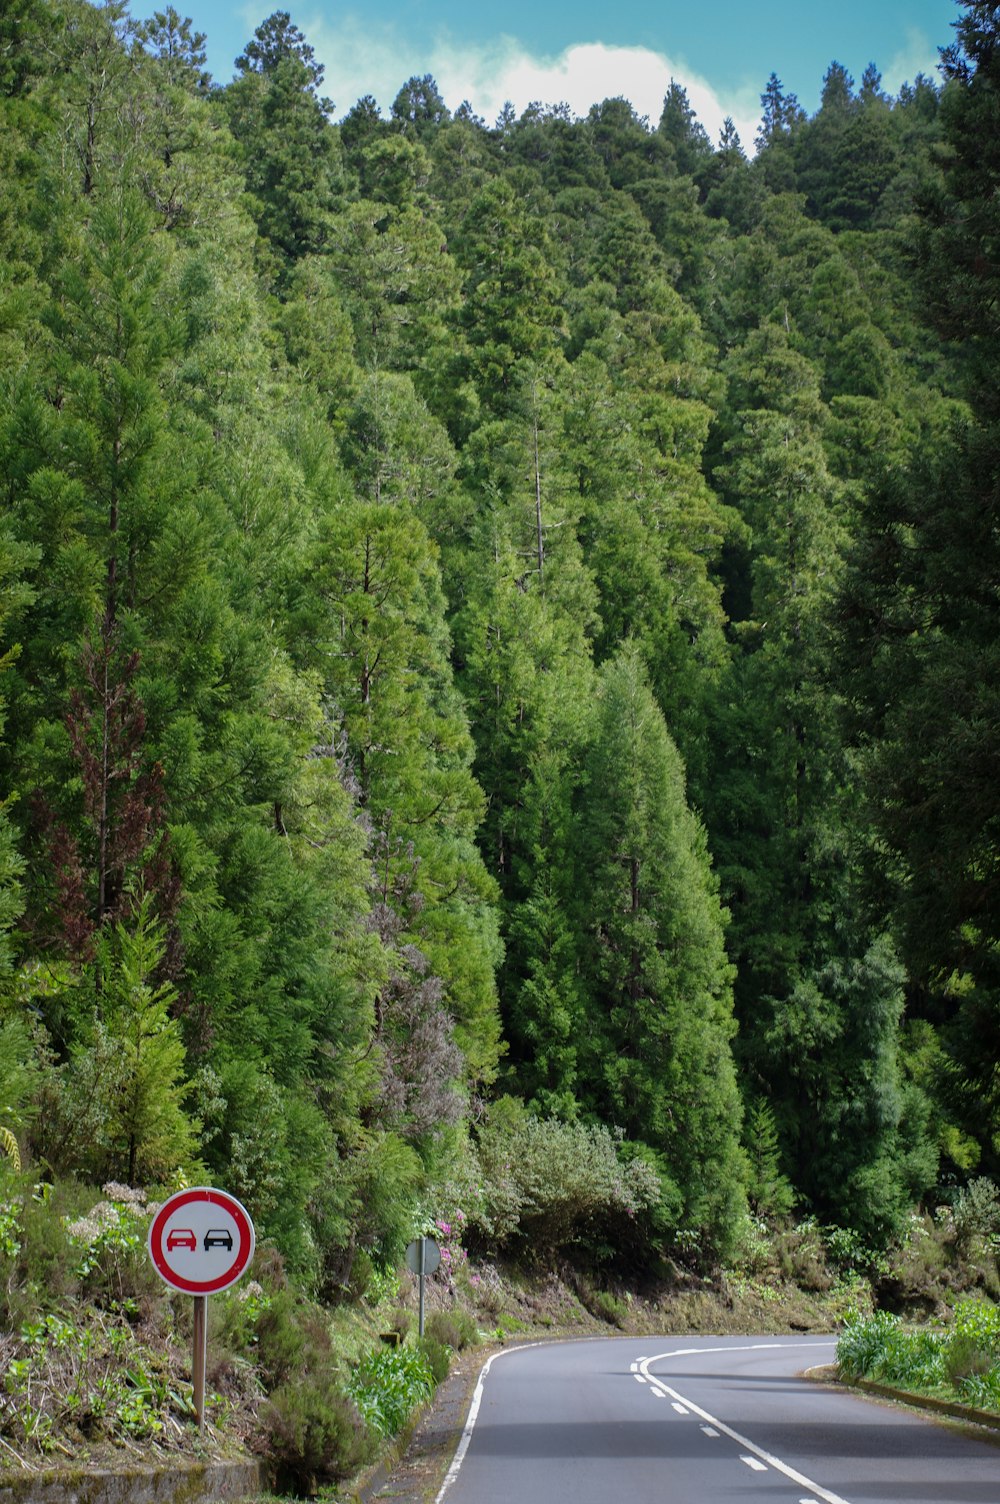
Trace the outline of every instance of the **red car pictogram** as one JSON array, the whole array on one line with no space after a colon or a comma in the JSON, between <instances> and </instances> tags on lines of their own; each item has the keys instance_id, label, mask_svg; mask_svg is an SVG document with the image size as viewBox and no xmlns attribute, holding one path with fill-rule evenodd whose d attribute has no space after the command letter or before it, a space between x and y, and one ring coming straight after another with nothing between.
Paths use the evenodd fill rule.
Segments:
<instances>
[{"instance_id":1,"label":"red car pictogram","mask_svg":"<svg viewBox=\"0 0 1000 1504\"><path fill-rule=\"evenodd\" d=\"M168 1252L178 1248L185 1248L195 1252L197 1246L197 1240L193 1230L185 1228L173 1228L167 1236L166 1247Z\"/></svg>"}]
</instances>

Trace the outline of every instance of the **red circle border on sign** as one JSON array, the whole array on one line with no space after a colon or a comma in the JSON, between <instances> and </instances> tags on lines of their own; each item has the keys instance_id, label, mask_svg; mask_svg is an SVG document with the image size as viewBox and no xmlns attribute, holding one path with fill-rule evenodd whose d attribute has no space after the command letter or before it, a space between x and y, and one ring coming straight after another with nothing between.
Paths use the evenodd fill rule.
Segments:
<instances>
[{"instance_id":1,"label":"red circle border on sign","mask_svg":"<svg viewBox=\"0 0 1000 1504\"><path fill-rule=\"evenodd\" d=\"M150 1228L148 1246L151 1259L160 1277L173 1288L197 1296L219 1293L238 1281L245 1271L253 1255L255 1244L253 1225L244 1207L228 1193L212 1188L200 1187L174 1193L159 1209ZM224 1208L236 1223L240 1236L240 1249L237 1258L226 1272L210 1281L195 1281L186 1279L174 1271L166 1261L163 1249L163 1239L166 1223L176 1210L193 1202L206 1203Z\"/></svg>"}]
</instances>

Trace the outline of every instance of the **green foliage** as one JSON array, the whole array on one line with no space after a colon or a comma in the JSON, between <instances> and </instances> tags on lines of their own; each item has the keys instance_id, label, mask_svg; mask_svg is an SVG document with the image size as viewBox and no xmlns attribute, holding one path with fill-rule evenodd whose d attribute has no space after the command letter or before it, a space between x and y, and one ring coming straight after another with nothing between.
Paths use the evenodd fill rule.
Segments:
<instances>
[{"instance_id":1,"label":"green foliage","mask_svg":"<svg viewBox=\"0 0 1000 1504\"><path fill-rule=\"evenodd\" d=\"M148 896L141 899L133 928L119 922L103 941L93 974L85 979L96 991L92 1037L76 1049L70 1063L64 1110L73 1127L73 1142L67 1157L97 1180L120 1174L128 1184L166 1182L179 1171L189 1172L196 1167L196 1128L185 1112L184 1053L180 1028L170 1011L178 993L172 985L155 981L165 951L162 930L153 920Z\"/></svg>"},{"instance_id":2,"label":"green foliage","mask_svg":"<svg viewBox=\"0 0 1000 1504\"><path fill-rule=\"evenodd\" d=\"M898 1346L902 1332L899 1318L887 1312L877 1312L869 1317L860 1317L847 1323L837 1345L837 1364L847 1378L873 1377L880 1368L886 1353L892 1353Z\"/></svg>"},{"instance_id":3,"label":"green foliage","mask_svg":"<svg viewBox=\"0 0 1000 1504\"><path fill-rule=\"evenodd\" d=\"M161 1352L143 1345L120 1314L82 1325L51 1313L39 1319L24 1321L19 1333L10 1339L11 1352L0 1393L0 1435L10 1437L15 1447L50 1453L66 1434L80 1445L104 1439L152 1441L163 1436L167 1423L194 1416L190 1386L175 1381Z\"/></svg>"},{"instance_id":4,"label":"green foliage","mask_svg":"<svg viewBox=\"0 0 1000 1504\"><path fill-rule=\"evenodd\" d=\"M756 1101L749 1110L744 1121L744 1142L748 1171L748 1197L759 1214L766 1218L781 1218L787 1216L794 1204L794 1192L788 1177L781 1171L780 1144L773 1109L766 1101Z\"/></svg>"},{"instance_id":5,"label":"green foliage","mask_svg":"<svg viewBox=\"0 0 1000 1504\"><path fill-rule=\"evenodd\" d=\"M612 1292L603 1290L596 1290L587 1294L585 1302L591 1313L610 1325L623 1329L627 1326L629 1312L627 1302Z\"/></svg>"},{"instance_id":6,"label":"green foliage","mask_svg":"<svg viewBox=\"0 0 1000 1504\"><path fill-rule=\"evenodd\" d=\"M903 1388L936 1390L948 1383L963 1401L994 1410L1000 1398L1000 1314L994 1305L968 1300L958 1303L951 1326L943 1332L930 1329L906 1332L897 1319L883 1312L849 1321L837 1349L837 1359L844 1376L851 1378L869 1378Z\"/></svg>"},{"instance_id":7,"label":"green foliage","mask_svg":"<svg viewBox=\"0 0 1000 1504\"><path fill-rule=\"evenodd\" d=\"M457 1352L474 1345L478 1342L478 1333L474 1320L466 1311L457 1308L451 1311L433 1311L425 1323L425 1333L427 1337Z\"/></svg>"},{"instance_id":8,"label":"green foliage","mask_svg":"<svg viewBox=\"0 0 1000 1504\"><path fill-rule=\"evenodd\" d=\"M147 1247L149 1224L152 1213L143 1193L112 1182L103 1187L105 1199L90 1209L84 1217L74 1220L65 1219L66 1230L76 1257L73 1272L90 1298L101 1303L135 1308L137 1296L156 1288L156 1272L150 1269Z\"/></svg>"},{"instance_id":9,"label":"green foliage","mask_svg":"<svg viewBox=\"0 0 1000 1504\"><path fill-rule=\"evenodd\" d=\"M353 1158L351 1168L354 1191L361 1212L359 1222L365 1245L382 1264L399 1260L411 1236L421 1173L420 1159L416 1152L396 1135L389 1133L364 1135Z\"/></svg>"},{"instance_id":10,"label":"green foliage","mask_svg":"<svg viewBox=\"0 0 1000 1504\"><path fill-rule=\"evenodd\" d=\"M661 1152L684 1201L684 1223L703 1229L709 1242L723 1249L743 1197L743 1164L737 1136L739 1110L732 1056L731 972L724 952L722 914L701 828L687 806L682 763L647 685L637 652L630 644L602 672L586 775L587 800L579 809L580 922L583 961L589 981L587 1061L592 1109Z\"/></svg>"},{"instance_id":11,"label":"green foliage","mask_svg":"<svg viewBox=\"0 0 1000 1504\"><path fill-rule=\"evenodd\" d=\"M433 1385L442 1383L447 1378L450 1367L452 1348L448 1343L428 1334L418 1341L418 1351L426 1359Z\"/></svg>"},{"instance_id":12,"label":"green foliage","mask_svg":"<svg viewBox=\"0 0 1000 1504\"><path fill-rule=\"evenodd\" d=\"M1000 1187L989 1177L977 1177L959 1190L955 1197L952 1211L957 1245L962 1251L968 1253L977 1245L987 1244L993 1247L1000 1246Z\"/></svg>"},{"instance_id":13,"label":"green foliage","mask_svg":"<svg viewBox=\"0 0 1000 1504\"><path fill-rule=\"evenodd\" d=\"M970 4L945 55L946 88L918 79L890 99L872 66L858 85L834 63L813 119L772 75L752 163L728 121L714 150L675 80L652 128L623 99L599 102L581 118L536 104L488 129L465 105L452 117L430 75L409 77L385 121L368 95L335 127L313 47L284 10L263 20L220 89L208 86L204 38L170 6L136 26L122 5L13 0L0 24L0 1127L50 1172L149 1184L203 1171L240 1194L304 1287L342 1301L371 1295L416 1228L460 1205L481 1244L574 1252L593 1265L729 1258L755 1215L779 1225L793 1204L836 1226L842 1279L861 1278L939 1174L996 1168L998 1003L996 905L995 258L996 15ZM354 1420L318 1387L296 1412L291 1373L317 1356L278 1296L232 1333L273 1352L289 1467L302 1485L354 1452ZM62 1292L132 1278L106 1219L89 1267L37 1226L30 1195L4 1214L12 1315L32 1302L19 1260L30 1243ZM958 1243L991 1248L990 1194L974 1180L955 1204ZM831 1279L817 1231L780 1229L781 1260L815 1282Z\"/></svg>"},{"instance_id":14,"label":"green foliage","mask_svg":"<svg viewBox=\"0 0 1000 1504\"><path fill-rule=\"evenodd\" d=\"M482 1202L469 1213L470 1228L495 1245L512 1244L531 1256L540 1257L577 1242L587 1247L605 1239L613 1243L619 1230L661 1202L662 1189L658 1177L640 1158L620 1156L614 1137L600 1125L573 1124L530 1116L517 1110L493 1113L478 1137L477 1155L482 1181Z\"/></svg>"},{"instance_id":15,"label":"green foliage","mask_svg":"<svg viewBox=\"0 0 1000 1504\"><path fill-rule=\"evenodd\" d=\"M414 1409L430 1398L434 1385L433 1370L428 1358L420 1349L402 1346L376 1349L364 1359L350 1381L349 1392L367 1424L381 1437L393 1437L402 1429Z\"/></svg>"},{"instance_id":16,"label":"green foliage","mask_svg":"<svg viewBox=\"0 0 1000 1504\"><path fill-rule=\"evenodd\" d=\"M293 1490L297 1495L311 1492L321 1485L351 1476L373 1456L373 1442L352 1400L323 1375L311 1375L275 1390L262 1408L260 1419L276 1487L282 1492Z\"/></svg>"}]
</instances>

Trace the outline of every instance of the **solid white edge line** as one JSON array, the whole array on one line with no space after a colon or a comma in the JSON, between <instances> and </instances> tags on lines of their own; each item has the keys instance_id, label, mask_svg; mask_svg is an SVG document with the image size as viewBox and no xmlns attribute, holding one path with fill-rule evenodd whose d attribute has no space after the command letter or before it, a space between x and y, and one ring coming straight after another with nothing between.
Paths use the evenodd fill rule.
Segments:
<instances>
[{"instance_id":1,"label":"solid white edge line","mask_svg":"<svg viewBox=\"0 0 1000 1504\"><path fill-rule=\"evenodd\" d=\"M504 1349L493 1354L480 1371L465 1427L456 1449L454 1457L435 1500L435 1504L439 1504L457 1477L470 1443L483 1397L484 1381L491 1367L497 1359L511 1354L547 1344L543 1342L535 1342Z\"/></svg>"},{"instance_id":2,"label":"solid white edge line","mask_svg":"<svg viewBox=\"0 0 1000 1504\"><path fill-rule=\"evenodd\" d=\"M661 1378L652 1376L646 1375L664 1390L669 1397L681 1403L707 1423L732 1439L763 1462L781 1472L792 1481L810 1490L822 1504L848 1504L843 1498L826 1490L807 1477L759 1447L674 1389ZM806 1343L765 1343L734 1346L676 1350L648 1358L641 1366L645 1371L649 1363L664 1361L670 1358L695 1355L712 1355L717 1352L825 1346L822 1342Z\"/></svg>"}]
</instances>

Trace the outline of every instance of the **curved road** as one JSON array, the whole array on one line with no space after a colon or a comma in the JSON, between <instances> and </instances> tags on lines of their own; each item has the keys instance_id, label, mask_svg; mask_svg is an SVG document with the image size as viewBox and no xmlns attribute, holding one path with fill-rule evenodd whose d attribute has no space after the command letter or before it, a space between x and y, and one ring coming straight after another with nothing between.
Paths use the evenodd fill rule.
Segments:
<instances>
[{"instance_id":1,"label":"curved road","mask_svg":"<svg viewBox=\"0 0 1000 1504\"><path fill-rule=\"evenodd\" d=\"M833 1361L835 1338L796 1338L642 1338L538 1345L499 1353L483 1371L462 1440L438 1498L438 1504L694 1504L1000 1504L1000 1450L984 1432L982 1439L897 1408L797 1378L804 1369Z\"/></svg>"}]
</instances>

